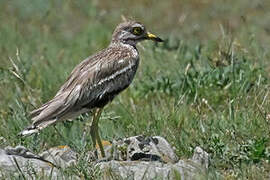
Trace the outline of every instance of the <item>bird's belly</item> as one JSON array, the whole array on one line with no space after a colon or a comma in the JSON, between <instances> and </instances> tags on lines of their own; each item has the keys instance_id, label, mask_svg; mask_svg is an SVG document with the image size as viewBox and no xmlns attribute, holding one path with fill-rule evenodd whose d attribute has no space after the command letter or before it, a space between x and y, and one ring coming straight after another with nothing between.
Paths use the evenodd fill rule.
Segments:
<instances>
[{"instance_id":1,"label":"bird's belly","mask_svg":"<svg viewBox=\"0 0 270 180\"><path fill-rule=\"evenodd\" d=\"M105 106L108 102L112 101L114 97L120 93L122 91L128 87L131 83L133 79L134 75L131 77L127 75L115 79L110 82L107 87L105 87L103 92L99 98L97 105L97 107L101 107Z\"/></svg>"}]
</instances>

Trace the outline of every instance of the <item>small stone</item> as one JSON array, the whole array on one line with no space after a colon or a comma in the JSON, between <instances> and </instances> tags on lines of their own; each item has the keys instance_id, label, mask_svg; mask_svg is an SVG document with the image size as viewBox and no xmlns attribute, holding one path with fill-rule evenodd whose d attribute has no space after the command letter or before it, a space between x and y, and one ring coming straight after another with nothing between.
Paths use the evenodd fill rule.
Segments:
<instances>
[{"instance_id":1,"label":"small stone","mask_svg":"<svg viewBox=\"0 0 270 180\"><path fill-rule=\"evenodd\" d=\"M64 168L76 163L77 157L77 153L76 153L68 146L58 146L56 147L50 148L50 149L43 152L40 155L42 158L47 160L55 164L60 167Z\"/></svg>"},{"instance_id":2,"label":"small stone","mask_svg":"<svg viewBox=\"0 0 270 180\"><path fill-rule=\"evenodd\" d=\"M209 154L202 149L202 148L197 146L194 151L194 152L193 156L191 160L201 165L207 169L209 166Z\"/></svg>"}]
</instances>

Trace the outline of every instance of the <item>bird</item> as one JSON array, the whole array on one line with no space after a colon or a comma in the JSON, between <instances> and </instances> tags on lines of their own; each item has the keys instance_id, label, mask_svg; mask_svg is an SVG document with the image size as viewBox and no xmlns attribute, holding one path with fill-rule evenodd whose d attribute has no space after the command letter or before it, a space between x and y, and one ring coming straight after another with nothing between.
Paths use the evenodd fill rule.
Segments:
<instances>
[{"instance_id":1,"label":"bird","mask_svg":"<svg viewBox=\"0 0 270 180\"><path fill-rule=\"evenodd\" d=\"M140 62L139 53L136 44L144 40L152 40L156 42L164 42L161 38L147 31L146 27L142 23L132 20L128 20L117 25L112 35L112 39L108 47L87 58L78 64L73 70L65 82L60 88L54 97L50 100L31 112L30 113L32 124L19 133L20 136L26 136L38 133L43 129L58 122L72 119L84 113L92 112L92 122L90 126L90 134L94 148L98 145L100 149L102 157L105 157L105 154L101 139L98 130L98 123L104 106L111 102L115 97L117 95L128 87L133 80Z\"/></svg>"}]
</instances>

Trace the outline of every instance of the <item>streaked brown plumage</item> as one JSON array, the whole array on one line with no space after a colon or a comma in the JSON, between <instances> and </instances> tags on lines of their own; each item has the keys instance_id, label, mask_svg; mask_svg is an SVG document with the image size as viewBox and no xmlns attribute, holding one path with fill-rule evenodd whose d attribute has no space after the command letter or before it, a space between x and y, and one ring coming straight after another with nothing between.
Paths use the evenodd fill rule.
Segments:
<instances>
[{"instance_id":1,"label":"streaked brown plumage","mask_svg":"<svg viewBox=\"0 0 270 180\"><path fill-rule=\"evenodd\" d=\"M142 40L149 39L161 42L162 40L154 35L146 31L145 27L140 23L133 21L129 21L119 24L116 28L113 34L111 43L107 48L94 55L87 58L74 68L67 80L61 87L54 98L41 106L41 107L31 112L32 121L33 121L32 125L21 132L20 135L28 135L39 132L42 129L50 125L60 121L73 118L81 114L97 108L102 109L108 102L112 101L114 97L130 85L133 79L139 64L139 55L135 45ZM97 131L98 123L100 112L95 120L95 114L93 121L97 121L92 129L90 130ZM98 132L94 132L92 135L93 144L95 144L99 137ZM101 147L102 145L98 142Z\"/></svg>"}]
</instances>

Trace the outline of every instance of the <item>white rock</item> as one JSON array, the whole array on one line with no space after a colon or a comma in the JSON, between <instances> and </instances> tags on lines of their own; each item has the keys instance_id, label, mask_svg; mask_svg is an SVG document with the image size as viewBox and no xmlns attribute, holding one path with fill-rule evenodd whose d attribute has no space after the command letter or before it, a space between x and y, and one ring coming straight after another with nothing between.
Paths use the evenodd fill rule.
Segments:
<instances>
[{"instance_id":1,"label":"white rock","mask_svg":"<svg viewBox=\"0 0 270 180\"><path fill-rule=\"evenodd\" d=\"M146 179L164 179L168 180L177 179L195 179L204 174L209 165L209 155L199 147L195 147L194 154L191 159L183 160L179 161L171 146L163 137L157 136L152 137L136 136L115 141L112 145L109 144L106 148L107 159L111 159L110 161L98 163L94 166L100 168L102 179L112 179L112 174L114 179L133 179L137 180ZM63 169L77 164L77 153L67 146L60 146L52 148L43 152L38 155L21 146L14 147L16 148L8 147L4 149L0 149L0 179L11 179L15 177L23 179L36 179L40 178L63 179L67 178L58 167ZM70 179L80 179L80 177L72 175L74 177L67 177ZM90 152L85 158L89 161L88 156L92 156Z\"/></svg>"},{"instance_id":2,"label":"white rock","mask_svg":"<svg viewBox=\"0 0 270 180\"><path fill-rule=\"evenodd\" d=\"M196 147L194 151L194 153L192 157L192 161L196 162L196 163L200 164L205 168L207 169L209 166L209 154L206 152L200 147Z\"/></svg>"}]
</instances>

